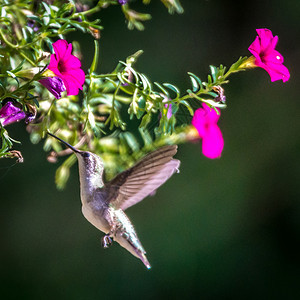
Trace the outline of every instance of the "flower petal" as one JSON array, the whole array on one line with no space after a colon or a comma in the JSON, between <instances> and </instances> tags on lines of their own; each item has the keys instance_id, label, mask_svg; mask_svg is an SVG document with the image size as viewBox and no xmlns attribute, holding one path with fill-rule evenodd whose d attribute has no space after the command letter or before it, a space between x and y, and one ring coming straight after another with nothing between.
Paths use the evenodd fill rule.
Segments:
<instances>
[{"instance_id":1,"label":"flower petal","mask_svg":"<svg viewBox=\"0 0 300 300\"><path fill-rule=\"evenodd\" d=\"M74 55L70 55L67 60L64 61L64 70L66 71L70 69L77 69L81 67L81 61L76 57Z\"/></svg>"},{"instance_id":2,"label":"flower petal","mask_svg":"<svg viewBox=\"0 0 300 300\"><path fill-rule=\"evenodd\" d=\"M271 30L264 28L266 29L258 29L256 30L258 34L260 41L261 49L264 50L268 48L270 44L272 44L273 35L271 31Z\"/></svg>"},{"instance_id":3,"label":"flower petal","mask_svg":"<svg viewBox=\"0 0 300 300\"><path fill-rule=\"evenodd\" d=\"M74 70L65 74L64 74L62 78L66 87L67 91L67 95L77 95L79 91L79 89L82 90L82 86L85 80L85 75L83 71L84 70L79 69L78 70Z\"/></svg>"},{"instance_id":4,"label":"flower petal","mask_svg":"<svg viewBox=\"0 0 300 300\"><path fill-rule=\"evenodd\" d=\"M58 60L56 58L55 54L52 54L50 57L50 62L48 68L49 69L55 73L53 70L54 68L55 70L58 66Z\"/></svg>"},{"instance_id":5,"label":"flower petal","mask_svg":"<svg viewBox=\"0 0 300 300\"><path fill-rule=\"evenodd\" d=\"M66 72L62 73L62 79L65 80L70 80L76 82L76 84L82 86L85 80L85 75L83 71L84 70L78 69L71 69Z\"/></svg>"},{"instance_id":6,"label":"flower petal","mask_svg":"<svg viewBox=\"0 0 300 300\"><path fill-rule=\"evenodd\" d=\"M278 51L274 50L272 52L268 53L269 54L263 56L263 59L264 63L268 64L271 63L278 64L282 64L284 62L284 58L283 57Z\"/></svg>"},{"instance_id":7,"label":"flower petal","mask_svg":"<svg viewBox=\"0 0 300 300\"><path fill-rule=\"evenodd\" d=\"M62 79L58 77L47 77L49 78L44 78L38 81L43 85L54 95L56 99L60 99L61 97L61 93L66 90L66 88Z\"/></svg>"},{"instance_id":8,"label":"flower petal","mask_svg":"<svg viewBox=\"0 0 300 300\"><path fill-rule=\"evenodd\" d=\"M20 108L14 105L13 104L11 101L8 101L8 102L4 104L2 108L0 110L0 118L4 118L10 115L20 112L21 110Z\"/></svg>"},{"instance_id":9,"label":"flower petal","mask_svg":"<svg viewBox=\"0 0 300 300\"><path fill-rule=\"evenodd\" d=\"M259 55L261 51L260 38L257 36L254 41L249 47L248 50L257 58L259 58Z\"/></svg>"},{"instance_id":10,"label":"flower petal","mask_svg":"<svg viewBox=\"0 0 300 300\"><path fill-rule=\"evenodd\" d=\"M203 108L198 108L195 112L192 120L191 123L197 130L201 138L205 136L206 130L206 125L207 123L205 117L207 114Z\"/></svg>"},{"instance_id":11,"label":"flower petal","mask_svg":"<svg viewBox=\"0 0 300 300\"><path fill-rule=\"evenodd\" d=\"M18 122L26 117L26 113L24 111L20 111L20 112L15 113L11 115L6 118L1 122L2 126L6 126L13 123Z\"/></svg>"},{"instance_id":12,"label":"flower petal","mask_svg":"<svg viewBox=\"0 0 300 300\"><path fill-rule=\"evenodd\" d=\"M13 102L9 101L0 109L0 123L2 126L6 126L12 123L18 122L26 117L26 113L20 108L16 105L13 104Z\"/></svg>"},{"instance_id":13,"label":"flower petal","mask_svg":"<svg viewBox=\"0 0 300 300\"><path fill-rule=\"evenodd\" d=\"M224 142L223 137L221 131L217 125L212 125L207 129L207 133L202 142L202 149L203 155L204 155L209 158L214 159L220 157L224 146Z\"/></svg>"},{"instance_id":14,"label":"flower petal","mask_svg":"<svg viewBox=\"0 0 300 300\"><path fill-rule=\"evenodd\" d=\"M62 39L53 43L52 45L54 49L56 58L57 60L58 61L62 60L69 51L68 50L70 44L65 40L62 40Z\"/></svg>"},{"instance_id":15,"label":"flower petal","mask_svg":"<svg viewBox=\"0 0 300 300\"><path fill-rule=\"evenodd\" d=\"M210 123L217 123L219 119L220 115L220 114L217 114L217 112L215 110L204 103L202 105L207 114L206 117L207 121ZM219 112L220 113L220 111L217 107L217 109Z\"/></svg>"},{"instance_id":16,"label":"flower petal","mask_svg":"<svg viewBox=\"0 0 300 300\"><path fill-rule=\"evenodd\" d=\"M281 64L269 63L263 68L269 73L272 82L279 80L281 80L284 82L288 81L290 77L290 74L288 69L283 65Z\"/></svg>"}]
</instances>

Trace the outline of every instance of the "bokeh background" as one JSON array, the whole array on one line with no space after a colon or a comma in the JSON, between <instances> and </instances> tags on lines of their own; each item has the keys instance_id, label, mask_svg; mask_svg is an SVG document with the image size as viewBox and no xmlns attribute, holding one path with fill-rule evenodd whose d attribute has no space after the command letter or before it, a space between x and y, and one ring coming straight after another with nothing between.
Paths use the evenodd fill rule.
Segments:
<instances>
[{"instance_id":1,"label":"bokeh background","mask_svg":"<svg viewBox=\"0 0 300 300\"><path fill-rule=\"evenodd\" d=\"M170 16L160 1L152 1L148 8L135 1L132 8L152 13L152 20L146 23L146 31L128 31L119 7L111 7L98 13L104 28L100 41L101 57L99 71L104 73L112 70L118 62L139 49L145 50L135 68L151 77L152 81L176 83L183 91L190 87L187 71L195 73L205 80L211 64L229 66L241 56L250 55L247 49L256 36L255 28L270 28L279 38L278 50L285 56L285 64L290 70L291 78L287 83L277 82L271 83L268 74L260 68L233 75L225 88L228 107L222 114L220 124L225 140L225 146L221 160L210 160L201 155L201 144L180 145L177 157L182 162L181 172L159 189L156 195L131 208L127 211L147 252L152 269L148 272L140 261L115 243L108 251L101 248L101 234L82 217L79 193L78 168L74 165L69 183L63 192L55 189L54 178L56 166L48 163L41 144L35 145L30 143L23 123L11 125L9 129L12 137L23 142L15 148L22 150L25 162L14 166L12 160L0 160L1 209L0 228L1 245L0 250L1 257L0 294L2 299L300 299L299 284L300 275L299 252L300 211L299 202L299 85L299 57L300 9L298 0L247 1L200 0L181 2L185 10L185 14ZM91 37L75 34L68 37L80 41L84 55L83 64L87 70L92 60L93 42Z\"/></svg>"}]
</instances>

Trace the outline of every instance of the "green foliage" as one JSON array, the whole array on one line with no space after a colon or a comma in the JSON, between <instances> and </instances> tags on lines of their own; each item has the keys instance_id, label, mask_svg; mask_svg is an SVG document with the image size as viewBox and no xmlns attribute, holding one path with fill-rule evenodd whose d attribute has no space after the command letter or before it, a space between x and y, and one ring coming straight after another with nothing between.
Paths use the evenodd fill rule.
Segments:
<instances>
[{"instance_id":1,"label":"green foliage","mask_svg":"<svg viewBox=\"0 0 300 300\"><path fill-rule=\"evenodd\" d=\"M214 108L225 108L226 104L218 99L218 93L215 88L225 84L229 75L240 70L245 58L241 58L226 71L225 67L210 66L211 72L206 83L193 73L187 73L191 80L191 87L182 93L174 84L153 82L148 76L135 69L135 63L140 58L142 51L137 52L127 58L125 62L120 61L110 74L96 74L99 55L98 39L101 28L99 19L89 20L92 14L111 5L119 5L128 21L128 28L144 29L143 22L149 19L151 15L134 11L126 4L121 6L117 1L99 1L89 8L89 2L82 4L69 1L61 5L61 1L8 1L1 0L0 23L0 104L10 99L20 104L25 112L36 114L35 120L27 126L31 141L36 144L45 137L44 151L55 150L49 154L49 161L56 161L57 157L68 154L56 140L45 136L47 131L54 133L73 145L100 154L105 164L107 177L110 178L128 166L143 154L157 147L167 144L176 144L188 141L189 123L178 122L177 113L183 110L192 116L196 108L200 107L203 102ZM92 63L87 73L82 95L63 97L57 100L38 81L43 77L53 50L52 43L57 39L66 39L67 33L79 30L95 39L95 50ZM74 155L66 159L58 169L56 175L56 183L59 188L63 188L68 180L70 167L75 163ZM2 126L0 121L0 157L8 157L15 141L9 135L7 129ZM182 13L183 10L178 0L161 0L171 13ZM74 41L73 53L81 58L80 45ZM151 1L143 1L145 5ZM136 124L136 129L131 125Z\"/></svg>"}]
</instances>

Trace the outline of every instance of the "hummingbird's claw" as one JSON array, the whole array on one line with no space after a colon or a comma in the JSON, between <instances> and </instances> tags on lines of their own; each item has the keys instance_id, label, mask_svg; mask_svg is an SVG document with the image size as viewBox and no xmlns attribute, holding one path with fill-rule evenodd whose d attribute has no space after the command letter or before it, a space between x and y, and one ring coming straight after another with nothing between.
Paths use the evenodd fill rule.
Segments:
<instances>
[{"instance_id":1,"label":"hummingbird's claw","mask_svg":"<svg viewBox=\"0 0 300 300\"><path fill-rule=\"evenodd\" d=\"M110 236L109 235L105 235L102 239L102 247L106 249L110 247L111 246L113 241L112 240Z\"/></svg>"}]
</instances>

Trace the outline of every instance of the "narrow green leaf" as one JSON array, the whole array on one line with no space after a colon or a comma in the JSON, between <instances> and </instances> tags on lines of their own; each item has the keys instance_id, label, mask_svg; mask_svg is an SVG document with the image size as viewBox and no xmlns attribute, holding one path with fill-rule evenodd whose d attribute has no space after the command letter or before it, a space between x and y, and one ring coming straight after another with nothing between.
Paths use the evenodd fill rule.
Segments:
<instances>
[{"instance_id":1,"label":"narrow green leaf","mask_svg":"<svg viewBox=\"0 0 300 300\"><path fill-rule=\"evenodd\" d=\"M144 115L141 122L139 126L139 128L143 128L142 129L146 128L149 123L151 120L151 115L152 114L148 113Z\"/></svg>"},{"instance_id":2,"label":"narrow green leaf","mask_svg":"<svg viewBox=\"0 0 300 300\"><path fill-rule=\"evenodd\" d=\"M190 77L192 84L192 88L193 92L196 92L200 90L201 88L202 90L202 82L199 77L194 74L190 72L188 72L188 74Z\"/></svg>"},{"instance_id":3,"label":"narrow green leaf","mask_svg":"<svg viewBox=\"0 0 300 300\"><path fill-rule=\"evenodd\" d=\"M128 132L124 132L124 134L123 135L126 141L126 142L133 152L137 152L139 149L139 145L135 137L132 133Z\"/></svg>"},{"instance_id":4,"label":"narrow green leaf","mask_svg":"<svg viewBox=\"0 0 300 300\"><path fill-rule=\"evenodd\" d=\"M25 61L25 59L23 59L19 65L13 70L10 72L15 73L16 73L20 71L21 70L23 65Z\"/></svg>"},{"instance_id":5,"label":"narrow green leaf","mask_svg":"<svg viewBox=\"0 0 300 300\"><path fill-rule=\"evenodd\" d=\"M154 83L163 93L164 94L169 98L170 97L168 92L165 88L164 90L164 87L157 82L154 82Z\"/></svg>"},{"instance_id":6,"label":"narrow green leaf","mask_svg":"<svg viewBox=\"0 0 300 300\"><path fill-rule=\"evenodd\" d=\"M152 87L151 89L151 84L148 79L144 74L140 73L139 76L140 74L140 78L143 84L143 90L148 90L149 93L151 93Z\"/></svg>"},{"instance_id":7,"label":"narrow green leaf","mask_svg":"<svg viewBox=\"0 0 300 300\"><path fill-rule=\"evenodd\" d=\"M208 75L208 82L206 83L211 84L212 83L212 79L211 75Z\"/></svg>"},{"instance_id":8,"label":"narrow green leaf","mask_svg":"<svg viewBox=\"0 0 300 300\"><path fill-rule=\"evenodd\" d=\"M139 127L139 132L143 140L144 144L144 146L147 146L152 145L153 141L153 140L148 130L140 128Z\"/></svg>"},{"instance_id":9,"label":"narrow green leaf","mask_svg":"<svg viewBox=\"0 0 300 300\"><path fill-rule=\"evenodd\" d=\"M218 69L214 66L210 65L211 75L212 73L213 82L215 82L217 78Z\"/></svg>"},{"instance_id":10,"label":"narrow green leaf","mask_svg":"<svg viewBox=\"0 0 300 300\"><path fill-rule=\"evenodd\" d=\"M180 90L175 86L171 84L167 83L163 83L163 87L164 86L168 88L174 92L176 93L176 97L175 99L179 98L180 96Z\"/></svg>"},{"instance_id":11,"label":"narrow green leaf","mask_svg":"<svg viewBox=\"0 0 300 300\"><path fill-rule=\"evenodd\" d=\"M6 71L8 74L9 75L15 80L16 80L18 87L20 84L20 83L18 79L15 75L15 74L9 71Z\"/></svg>"},{"instance_id":12,"label":"narrow green leaf","mask_svg":"<svg viewBox=\"0 0 300 300\"><path fill-rule=\"evenodd\" d=\"M194 114L194 111L190 104L186 101L184 100L180 101L180 103L184 105L188 110L191 116L195 115Z\"/></svg>"},{"instance_id":13,"label":"narrow green leaf","mask_svg":"<svg viewBox=\"0 0 300 300\"><path fill-rule=\"evenodd\" d=\"M47 12L47 14L51 15L51 9L49 5L43 1L41 2L44 7L46 12Z\"/></svg>"},{"instance_id":14,"label":"narrow green leaf","mask_svg":"<svg viewBox=\"0 0 300 300\"><path fill-rule=\"evenodd\" d=\"M96 69L98 64L99 52L99 44L97 40L94 40L94 45L95 47L93 60L90 68L90 74L92 74Z\"/></svg>"}]
</instances>

